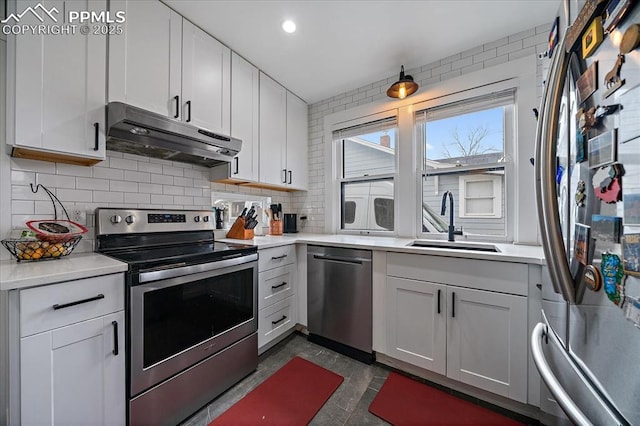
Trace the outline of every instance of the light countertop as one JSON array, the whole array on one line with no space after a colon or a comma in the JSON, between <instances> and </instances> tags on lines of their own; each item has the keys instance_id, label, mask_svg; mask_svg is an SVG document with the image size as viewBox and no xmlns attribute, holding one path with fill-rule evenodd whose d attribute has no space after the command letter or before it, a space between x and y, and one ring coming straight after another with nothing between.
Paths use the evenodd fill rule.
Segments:
<instances>
[{"instance_id":1,"label":"light countertop","mask_svg":"<svg viewBox=\"0 0 640 426\"><path fill-rule=\"evenodd\" d=\"M11 290L61 282L126 271L128 267L126 263L95 253L75 253L60 259L41 261L26 261L18 262L13 259L0 262L0 290Z\"/></svg>"},{"instance_id":2,"label":"light countertop","mask_svg":"<svg viewBox=\"0 0 640 426\"><path fill-rule=\"evenodd\" d=\"M360 248L374 250L453 257L535 264L545 264L542 246L492 243L501 251L497 253L450 249L451 248L412 247L408 246L415 238L402 238L340 234L301 234L287 234L280 236L257 236L250 240L220 239L218 241L240 243L256 246L261 249L297 243L352 248Z\"/></svg>"}]
</instances>

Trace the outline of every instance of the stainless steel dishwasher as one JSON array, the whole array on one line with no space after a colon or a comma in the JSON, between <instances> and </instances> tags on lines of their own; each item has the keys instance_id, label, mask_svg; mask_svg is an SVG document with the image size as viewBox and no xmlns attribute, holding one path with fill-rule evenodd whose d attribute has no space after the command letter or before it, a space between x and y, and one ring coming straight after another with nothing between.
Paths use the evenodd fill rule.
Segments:
<instances>
[{"instance_id":1,"label":"stainless steel dishwasher","mask_svg":"<svg viewBox=\"0 0 640 426\"><path fill-rule=\"evenodd\" d=\"M371 363L374 359L372 347L372 251L308 245L307 253L308 319L309 340L330 348L364 362Z\"/></svg>"}]
</instances>

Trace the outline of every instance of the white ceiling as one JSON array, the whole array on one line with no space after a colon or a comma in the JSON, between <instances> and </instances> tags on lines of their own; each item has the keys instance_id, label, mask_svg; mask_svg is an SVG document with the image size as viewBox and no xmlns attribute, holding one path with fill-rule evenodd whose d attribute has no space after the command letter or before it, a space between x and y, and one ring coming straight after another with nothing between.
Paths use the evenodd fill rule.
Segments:
<instances>
[{"instance_id":1,"label":"white ceiling","mask_svg":"<svg viewBox=\"0 0 640 426\"><path fill-rule=\"evenodd\" d=\"M333 96L398 74L402 63L408 70L474 47L544 24L551 23L560 4L560 0L395 0L353 0L331 1L301 0L281 1L261 0L162 0L168 5L225 44L310 104ZM285 19L294 19L298 30L292 34L285 33L280 26Z\"/></svg>"}]
</instances>

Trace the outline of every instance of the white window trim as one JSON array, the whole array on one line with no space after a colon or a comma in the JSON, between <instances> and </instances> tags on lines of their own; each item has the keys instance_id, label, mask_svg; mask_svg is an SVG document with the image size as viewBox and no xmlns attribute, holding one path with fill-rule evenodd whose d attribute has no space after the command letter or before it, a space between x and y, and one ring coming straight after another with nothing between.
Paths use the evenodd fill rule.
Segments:
<instances>
[{"instance_id":1,"label":"white window trim","mask_svg":"<svg viewBox=\"0 0 640 426\"><path fill-rule=\"evenodd\" d=\"M502 217L502 175L492 175L463 175L459 177L459 218L494 218L498 219ZM471 198L466 195L466 184L470 182L487 182L487 181L491 182L493 187L492 197L474 197L480 199L492 198L493 202L492 213L480 214L475 214L467 213L467 199Z\"/></svg>"},{"instance_id":2,"label":"white window trim","mask_svg":"<svg viewBox=\"0 0 640 426\"><path fill-rule=\"evenodd\" d=\"M421 191L420 145L415 143L413 114L417 109L416 104L423 102L434 104L446 95L463 99L461 92L480 89L491 84L506 82L517 88L515 111L516 118L515 139L521 143L516 144L511 163L515 170L508 184L514 194L506 193L509 206L508 229L513 229L513 242L524 244L539 244L538 228L529 225L537 222L536 210L530 208L530 189L535 185L534 176L528 160L533 156L535 148L532 143L536 130L536 122L531 118L530 109L538 104L535 54L422 88L419 93L403 100L382 100L326 115L323 120L325 171L324 191L325 233L336 234L340 225L339 209L340 197L339 185L337 180L336 145L333 141L332 132L345 126L341 124L353 120L372 121L376 115L393 110L398 111L399 136L397 157L399 165L395 182L396 192L396 232L397 236L413 238L420 236L417 225L421 220L417 206Z\"/></svg>"}]
</instances>

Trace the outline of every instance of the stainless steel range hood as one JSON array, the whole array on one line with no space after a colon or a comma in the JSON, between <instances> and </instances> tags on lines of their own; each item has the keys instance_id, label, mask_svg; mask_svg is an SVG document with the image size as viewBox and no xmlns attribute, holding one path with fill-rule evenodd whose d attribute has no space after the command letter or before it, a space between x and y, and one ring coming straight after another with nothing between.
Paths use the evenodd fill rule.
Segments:
<instances>
[{"instance_id":1,"label":"stainless steel range hood","mask_svg":"<svg viewBox=\"0 0 640 426\"><path fill-rule=\"evenodd\" d=\"M212 133L208 131L174 119L120 102L110 102L107 106L107 137L106 148L110 150L156 158L195 164L207 167L211 167L225 163L229 163L240 150L242 144L241 140Z\"/></svg>"}]
</instances>

